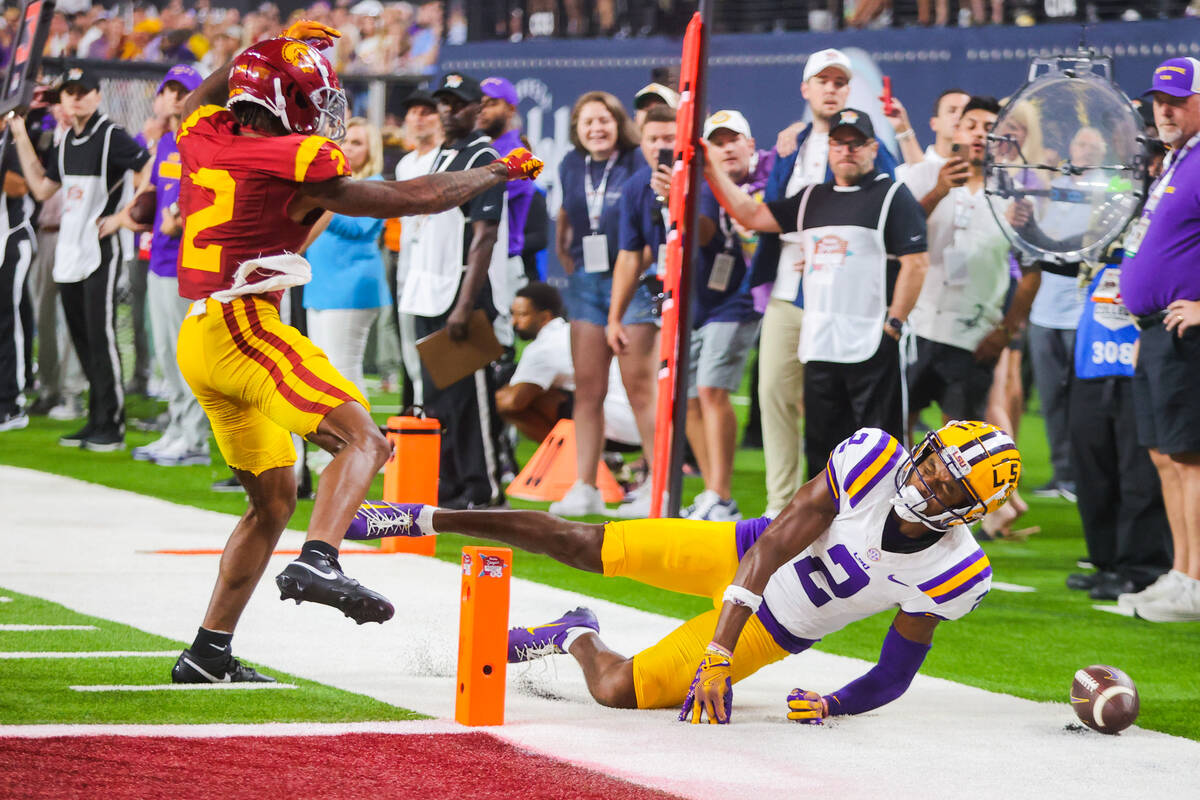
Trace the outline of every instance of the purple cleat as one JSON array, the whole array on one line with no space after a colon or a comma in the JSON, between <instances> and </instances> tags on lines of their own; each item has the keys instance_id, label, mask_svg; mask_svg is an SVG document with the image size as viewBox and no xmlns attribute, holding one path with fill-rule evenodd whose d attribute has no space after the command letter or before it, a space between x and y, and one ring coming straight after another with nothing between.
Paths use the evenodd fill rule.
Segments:
<instances>
[{"instance_id":1,"label":"purple cleat","mask_svg":"<svg viewBox=\"0 0 1200 800\"><path fill-rule=\"evenodd\" d=\"M519 627L510 629L508 635L508 649L507 662L512 663L519 663L554 654L563 654L567 652L564 645L569 630L579 628L588 629L598 633L599 625L594 613L589 609L580 607L547 624L526 628Z\"/></svg>"},{"instance_id":2,"label":"purple cleat","mask_svg":"<svg viewBox=\"0 0 1200 800\"><path fill-rule=\"evenodd\" d=\"M416 503L392 503L380 501L364 502L356 512L347 530L344 538L352 540L368 540L398 536L416 537L427 535L430 531L422 529L421 524L424 516L425 526L429 526L434 507Z\"/></svg>"}]
</instances>

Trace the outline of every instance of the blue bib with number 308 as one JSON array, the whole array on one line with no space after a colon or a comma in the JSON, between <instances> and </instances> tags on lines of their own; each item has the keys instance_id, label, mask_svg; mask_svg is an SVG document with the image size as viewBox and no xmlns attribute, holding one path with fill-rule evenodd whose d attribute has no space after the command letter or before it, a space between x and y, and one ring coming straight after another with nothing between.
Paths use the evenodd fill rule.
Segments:
<instances>
[{"instance_id":1,"label":"blue bib with number 308","mask_svg":"<svg viewBox=\"0 0 1200 800\"><path fill-rule=\"evenodd\" d=\"M1112 377L1132 377L1134 373L1133 354L1138 332L1133 318L1122 304L1119 292L1120 268L1107 265L1097 274L1089 288L1088 297L1077 331L1075 350L1076 376L1081 379Z\"/></svg>"}]
</instances>

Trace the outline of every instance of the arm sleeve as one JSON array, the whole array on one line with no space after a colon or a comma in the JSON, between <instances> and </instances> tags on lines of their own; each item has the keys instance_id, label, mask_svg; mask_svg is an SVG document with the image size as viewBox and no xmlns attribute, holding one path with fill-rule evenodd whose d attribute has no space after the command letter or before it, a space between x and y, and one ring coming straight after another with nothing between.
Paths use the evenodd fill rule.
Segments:
<instances>
[{"instance_id":1,"label":"arm sleeve","mask_svg":"<svg viewBox=\"0 0 1200 800\"><path fill-rule=\"evenodd\" d=\"M370 217L350 217L339 214L333 214L327 229L341 238L357 240L371 240L378 238L383 226L383 220Z\"/></svg>"},{"instance_id":2,"label":"arm sleeve","mask_svg":"<svg viewBox=\"0 0 1200 800\"><path fill-rule=\"evenodd\" d=\"M782 234L798 231L798 215L801 204L806 193L800 191L795 196L781 200L766 203L768 208L780 226Z\"/></svg>"},{"instance_id":3,"label":"arm sleeve","mask_svg":"<svg viewBox=\"0 0 1200 800\"><path fill-rule=\"evenodd\" d=\"M900 185L893 197L884 231L885 246L889 254L898 257L927 251L926 232L926 221L923 209L906 185Z\"/></svg>"},{"instance_id":4,"label":"arm sleeve","mask_svg":"<svg viewBox=\"0 0 1200 800\"><path fill-rule=\"evenodd\" d=\"M932 646L910 641L905 638L893 627L889 627L876 665L867 673L838 690L824 697L828 705L830 716L864 713L891 702L899 697L907 690Z\"/></svg>"},{"instance_id":5,"label":"arm sleeve","mask_svg":"<svg viewBox=\"0 0 1200 800\"><path fill-rule=\"evenodd\" d=\"M115 167L121 171L130 170L136 171L141 169L151 157L149 151L137 143L122 127L114 127L111 135L108 160L111 167Z\"/></svg>"}]
</instances>

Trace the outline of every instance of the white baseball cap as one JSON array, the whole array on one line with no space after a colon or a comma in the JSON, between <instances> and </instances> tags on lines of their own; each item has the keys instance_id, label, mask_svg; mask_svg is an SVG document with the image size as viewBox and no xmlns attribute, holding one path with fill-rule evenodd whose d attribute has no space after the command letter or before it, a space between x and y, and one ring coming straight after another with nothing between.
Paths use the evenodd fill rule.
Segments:
<instances>
[{"instance_id":1,"label":"white baseball cap","mask_svg":"<svg viewBox=\"0 0 1200 800\"><path fill-rule=\"evenodd\" d=\"M712 134L721 129L726 129L751 139L751 130L748 122L742 114L735 110L720 110L711 115L705 122L703 130L703 138L707 140Z\"/></svg>"},{"instance_id":2,"label":"white baseball cap","mask_svg":"<svg viewBox=\"0 0 1200 800\"><path fill-rule=\"evenodd\" d=\"M829 48L813 54L807 60L803 74L803 80L807 81L827 68L834 67L843 71L849 81L853 76L850 59L840 50Z\"/></svg>"},{"instance_id":3,"label":"white baseball cap","mask_svg":"<svg viewBox=\"0 0 1200 800\"><path fill-rule=\"evenodd\" d=\"M634 100L634 108L639 109L643 107L644 103L644 98L651 97L657 97L664 101L670 108L677 109L679 102L679 94L663 84L653 82L641 88L636 94Z\"/></svg>"}]
</instances>

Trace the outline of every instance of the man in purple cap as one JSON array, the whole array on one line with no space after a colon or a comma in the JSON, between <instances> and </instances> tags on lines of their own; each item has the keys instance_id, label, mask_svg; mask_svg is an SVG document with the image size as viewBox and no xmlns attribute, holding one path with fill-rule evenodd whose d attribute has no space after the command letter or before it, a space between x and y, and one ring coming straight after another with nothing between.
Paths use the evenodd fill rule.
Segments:
<instances>
[{"instance_id":1,"label":"man in purple cap","mask_svg":"<svg viewBox=\"0 0 1200 800\"><path fill-rule=\"evenodd\" d=\"M1200 193L1200 155L1194 154L1200 141L1200 60L1185 57L1165 60L1155 71L1151 89L1155 122L1162 141L1171 149L1159 178L1152 186L1142 214L1126 235L1120 278L1121 299L1141 330L1133 387L1139 444L1147 447L1160 476L1174 547L1174 568L1141 592L1120 596L1117 603L1132 607L1137 616L1155 622L1200 620L1200 406L1194 400L1200 392L1200 272L1195 267L1200 251Z\"/></svg>"},{"instance_id":2,"label":"man in purple cap","mask_svg":"<svg viewBox=\"0 0 1200 800\"><path fill-rule=\"evenodd\" d=\"M524 146L521 140L519 121L517 117L518 94L512 83L501 77L487 77L480 84L484 97L478 117L478 127L493 139L492 146L503 157L513 150ZM524 247L524 232L533 196L536 190L533 181L523 181L521 187L507 186L508 216L508 267L509 291L512 297L496 298L497 310L510 308L516 290L526 283L523 261L521 257Z\"/></svg>"},{"instance_id":3,"label":"man in purple cap","mask_svg":"<svg viewBox=\"0 0 1200 800\"><path fill-rule=\"evenodd\" d=\"M135 200L120 212L121 223L130 229L151 234L147 288L148 308L156 358L163 373L168 403L168 425L160 439L131 451L134 459L150 461L161 466L179 466L209 463L209 425L205 414L181 375L175 354L175 341L191 301L178 296L177 265L183 227L178 204L182 164L176 143L184 99L204 80L199 72L187 63L171 67L162 79L153 102L155 116L166 121L166 129L157 143L151 169L140 185ZM141 196L152 192L155 203L154 222L135 221L131 215Z\"/></svg>"}]
</instances>

